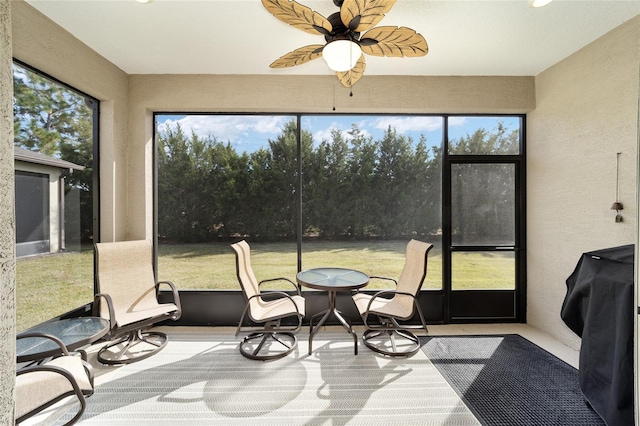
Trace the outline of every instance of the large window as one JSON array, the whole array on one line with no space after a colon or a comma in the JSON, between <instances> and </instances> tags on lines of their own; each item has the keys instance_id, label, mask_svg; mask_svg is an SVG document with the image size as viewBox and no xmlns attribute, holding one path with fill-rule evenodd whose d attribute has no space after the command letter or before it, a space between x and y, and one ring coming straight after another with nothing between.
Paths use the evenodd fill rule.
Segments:
<instances>
[{"instance_id":1,"label":"large window","mask_svg":"<svg viewBox=\"0 0 640 426\"><path fill-rule=\"evenodd\" d=\"M436 246L429 254L429 272L423 289L442 289L441 222L442 129L443 123L442 117L418 116L354 116L319 116L302 116L302 171L303 175L302 204L303 235L302 254L302 269L329 266L354 268L372 275L398 278L404 264L406 244L412 238L430 242ZM367 288L389 287L389 282L374 280Z\"/></svg>"},{"instance_id":2,"label":"large window","mask_svg":"<svg viewBox=\"0 0 640 426\"><path fill-rule=\"evenodd\" d=\"M37 72L22 64L13 63L14 95L16 234L16 250L17 258L16 273L17 329L22 330L90 303L93 299L93 242L96 237L94 182L94 153L97 130L97 101Z\"/></svg>"},{"instance_id":3,"label":"large window","mask_svg":"<svg viewBox=\"0 0 640 426\"><path fill-rule=\"evenodd\" d=\"M173 281L182 289L238 289L234 256L228 245L240 239L248 240L252 248L252 262L257 278L287 277L293 279L298 270L324 266L355 268L371 275L398 277L404 265L406 243L413 238L432 243L422 301L431 308L431 320L447 320L464 317L487 318L495 314L477 310L477 297L498 298L510 307L495 315L516 320L518 313L513 310L522 288L523 264L523 157L523 116L383 115L292 115L156 114L158 263L159 278ZM387 281L373 280L367 289L390 286Z\"/></svg>"},{"instance_id":4,"label":"large window","mask_svg":"<svg viewBox=\"0 0 640 426\"><path fill-rule=\"evenodd\" d=\"M158 279L171 280L180 288L205 289L239 289L235 271L235 262L229 243L246 237L252 244L252 264L257 277L294 277L296 273L296 208L297 143L295 118L290 116L208 115L170 116L160 114L157 118L157 159L158 175L157 194L158 236Z\"/></svg>"},{"instance_id":5,"label":"large window","mask_svg":"<svg viewBox=\"0 0 640 426\"><path fill-rule=\"evenodd\" d=\"M173 280L181 288L239 289L235 273L235 262L228 243L245 237L252 246L252 263L257 277L295 276L299 259L303 268L325 265L357 268L371 274L397 277L403 265L406 244L412 237L436 244L430 256L430 270L425 288L442 289L441 234L442 117L414 116L350 116L170 115L157 114L157 126L159 278Z\"/></svg>"}]
</instances>

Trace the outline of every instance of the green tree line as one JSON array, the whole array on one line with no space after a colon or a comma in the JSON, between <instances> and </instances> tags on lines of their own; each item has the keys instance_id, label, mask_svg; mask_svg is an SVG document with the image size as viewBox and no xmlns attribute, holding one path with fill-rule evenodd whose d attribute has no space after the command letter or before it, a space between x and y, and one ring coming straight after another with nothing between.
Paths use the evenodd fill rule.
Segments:
<instances>
[{"instance_id":1,"label":"green tree line","mask_svg":"<svg viewBox=\"0 0 640 426\"><path fill-rule=\"evenodd\" d=\"M283 126L281 134L253 153L237 152L230 142L225 143L212 136L203 138L194 133L186 134L180 126L166 129L158 137L158 225L160 239L173 242L205 242L242 236L265 241L294 240L297 235L298 213L297 190L298 172L296 123L292 121ZM315 144L309 132L301 130L302 192L302 225L304 235L328 239L400 238L409 236L432 235L441 232L442 154L440 147L429 147L424 135L417 142L389 127L377 141L353 125L346 139L339 130L332 131L330 139ZM459 178L465 180L470 205L478 214L459 218L454 233L478 237L502 229L512 212L499 206L509 202L510 169L494 168L471 175L461 169ZM450 154L482 153L505 154L517 146L518 132L500 127L494 131L479 130L450 144ZM492 214L481 214L487 206L492 206Z\"/></svg>"}]
</instances>

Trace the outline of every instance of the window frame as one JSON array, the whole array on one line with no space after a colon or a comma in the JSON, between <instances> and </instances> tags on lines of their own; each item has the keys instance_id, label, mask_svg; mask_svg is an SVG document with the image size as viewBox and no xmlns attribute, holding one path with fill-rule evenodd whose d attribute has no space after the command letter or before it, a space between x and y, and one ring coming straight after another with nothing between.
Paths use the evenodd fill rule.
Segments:
<instances>
[{"instance_id":1,"label":"window frame","mask_svg":"<svg viewBox=\"0 0 640 426\"><path fill-rule=\"evenodd\" d=\"M94 244L100 241L100 174L100 100L97 98L25 62L13 56L12 63L42 77L83 98L87 107L92 111L92 188L92 240ZM69 318L86 315L92 311L93 304L93 300L89 300L87 303L55 316L52 320ZM97 281L94 272L92 286L94 295L98 292Z\"/></svg>"}]
</instances>

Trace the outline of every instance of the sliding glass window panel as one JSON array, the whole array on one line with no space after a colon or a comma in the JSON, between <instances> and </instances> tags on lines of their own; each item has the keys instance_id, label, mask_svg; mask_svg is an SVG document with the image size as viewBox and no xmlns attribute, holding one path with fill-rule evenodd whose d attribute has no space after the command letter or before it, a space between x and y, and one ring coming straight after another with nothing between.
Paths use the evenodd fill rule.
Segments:
<instances>
[{"instance_id":1,"label":"sliding glass window panel","mask_svg":"<svg viewBox=\"0 0 640 426\"><path fill-rule=\"evenodd\" d=\"M303 223L302 269L326 266L356 269L371 275L398 278L404 265L406 244L412 238L433 243L435 248L430 252L427 277L423 289L442 289L441 196L443 117L438 116L313 115L303 115L302 119ZM388 288L394 286L390 281L373 280L367 288Z\"/></svg>"},{"instance_id":2,"label":"sliding glass window panel","mask_svg":"<svg viewBox=\"0 0 640 426\"><path fill-rule=\"evenodd\" d=\"M230 247L231 243L244 239L251 245L252 267L258 280L283 276L294 281L297 270L296 224L297 220L297 126L295 116L249 115L156 114L157 161L158 271L160 279L171 280L181 289L240 289L236 275L235 256ZM293 288L290 284L279 282L270 287Z\"/></svg>"},{"instance_id":3,"label":"sliding glass window panel","mask_svg":"<svg viewBox=\"0 0 640 426\"><path fill-rule=\"evenodd\" d=\"M448 121L449 155L520 155L520 140L521 118L510 116L489 117L485 116L449 116Z\"/></svg>"},{"instance_id":4,"label":"sliding glass window panel","mask_svg":"<svg viewBox=\"0 0 640 426\"><path fill-rule=\"evenodd\" d=\"M515 164L456 163L451 165L452 242L453 246L511 246L515 244Z\"/></svg>"},{"instance_id":5,"label":"sliding glass window panel","mask_svg":"<svg viewBox=\"0 0 640 426\"><path fill-rule=\"evenodd\" d=\"M466 252L452 252L452 290L515 290L516 275L515 274L515 252L511 251L470 251Z\"/></svg>"},{"instance_id":6,"label":"sliding glass window panel","mask_svg":"<svg viewBox=\"0 0 640 426\"><path fill-rule=\"evenodd\" d=\"M14 123L16 131L14 137L16 227L16 290L17 330L20 331L71 311L93 301L93 243L97 237L94 233L94 136L97 123L97 101L43 75L23 64L13 63L14 93Z\"/></svg>"}]
</instances>

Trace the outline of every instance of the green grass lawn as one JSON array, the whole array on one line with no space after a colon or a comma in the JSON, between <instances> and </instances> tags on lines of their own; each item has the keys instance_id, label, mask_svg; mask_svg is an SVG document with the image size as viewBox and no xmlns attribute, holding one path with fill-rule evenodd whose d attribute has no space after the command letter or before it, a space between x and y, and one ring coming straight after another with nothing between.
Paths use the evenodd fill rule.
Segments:
<instances>
[{"instance_id":1,"label":"green grass lawn","mask_svg":"<svg viewBox=\"0 0 640 426\"><path fill-rule=\"evenodd\" d=\"M235 268L235 256L228 244L191 244L187 245L161 245L159 251L159 276L161 280L173 281L179 288L200 289L239 289ZM372 275L398 277L404 264L406 242L323 242L303 243L302 269L325 266L353 268ZM251 243L251 261L254 272L258 280L275 277L285 277L295 281L297 270L296 243ZM441 251L434 249L430 252L428 273L424 288L441 289ZM388 287L388 283L375 281L369 284L375 288Z\"/></svg>"},{"instance_id":2,"label":"green grass lawn","mask_svg":"<svg viewBox=\"0 0 640 426\"><path fill-rule=\"evenodd\" d=\"M23 330L86 304L93 300L93 255L91 250L82 252L70 252L20 258L16 261L16 282L17 330Z\"/></svg>"},{"instance_id":3,"label":"green grass lawn","mask_svg":"<svg viewBox=\"0 0 640 426\"><path fill-rule=\"evenodd\" d=\"M16 280L17 316L17 329L22 330L85 304L93 301L93 251L84 251L23 258L17 260ZM228 244L160 244L158 261L159 279L171 281L180 289L240 289L235 273L235 255ZM354 242L319 241L303 243L302 269L325 266L352 268L373 275L398 278L404 264L406 241L376 241ZM507 252L482 253L478 252L465 253L455 252L453 258L453 284L455 290L476 289L513 289L514 275L513 253ZM296 243L251 243L252 266L258 280L276 277L286 277L295 282L297 267ZM437 246L429 253L428 272L423 289L440 289L442 285L442 261L441 248ZM391 282L373 279L367 288L389 288ZM276 283L281 288L288 288L282 283Z\"/></svg>"}]
</instances>

